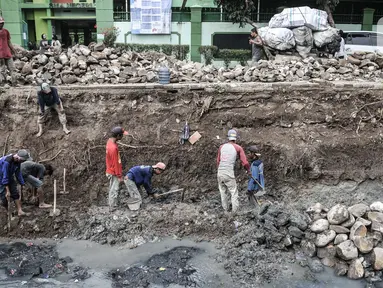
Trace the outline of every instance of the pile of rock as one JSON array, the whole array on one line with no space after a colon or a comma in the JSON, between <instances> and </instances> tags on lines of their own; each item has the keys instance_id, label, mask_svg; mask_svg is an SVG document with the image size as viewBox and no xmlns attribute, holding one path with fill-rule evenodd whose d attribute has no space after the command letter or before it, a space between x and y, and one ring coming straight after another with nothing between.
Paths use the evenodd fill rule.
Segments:
<instances>
[{"instance_id":1,"label":"pile of rock","mask_svg":"<svg viewBox=\"0 0 383 288\"><path fill-rule=\"evenodd\" d=\"M383 266L383 245L382 241L383 225L383 203L379 202L375 202L368 206L364 204L358 204L348 207L338 204L328 210L322 207L319 203L307 210L307 212L312 214L313 221L309 229L312 233L306 233L306 239L302 241L301 246L306 255L312 257L316 256L321 259L322 264L329 267L334 267L337 275L346 275L352 279L366 278L371 281L381 281Z\"/></svg>"},{"instance_id":2,"label":"pile of rock","mask_svg":"<svg viewBox=\"0 0 383 288\"><path fill-rule=\"evenodd\" d=\"M200 63L181 61L157 52L150 52L138 53L118 48L108 48L101 43L88 46L78 45L63 51L60 55L50 52L40 53L36 51L28 51L19 47L15 62L17 82L22 85L39 84L45 81L55 85L79 83L84 84L101 83L142 83L158 81L158 69L163 65L169 67L171 74L171 83L188 82L250 82L259 81L266 82L295 81L317 79L330 80L348 80L359 79L369 81L377 80L383 78L383 55L371 53L357 53L347 61L332 59L317 59L310 57L302 60L298 58L285 57L278 61L260 61L259 67L244 67L239 65L232 69L216 68L212 65L204 66ZM0 82L4 83L5 79L10 81L10 75L0 75Z\"/></svg>"}]
</instances>

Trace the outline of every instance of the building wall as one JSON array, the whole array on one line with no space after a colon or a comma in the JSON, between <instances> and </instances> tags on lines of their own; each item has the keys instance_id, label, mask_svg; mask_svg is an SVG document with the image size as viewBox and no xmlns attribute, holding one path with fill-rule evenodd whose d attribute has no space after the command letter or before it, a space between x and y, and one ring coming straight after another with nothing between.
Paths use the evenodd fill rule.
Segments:
<instances>
[{"instance_id":1,"label":"building wall","mask_svg":"<svg viewBox=\"0 0 383 288\"><path fill-rule=\"evenodd\" d=\"M175 22L172 22L172 35L134 35L129 33L131 30L131 22L114 22L114 27L119 28L120 33L116 41L118 43L129 43L152 44L175 44L189 45L191 44L191 40L190 36L191 32L191 22L183 22L179 23ZM129 34L125 36L128 32Z\"/></svg>"}]
</instances>

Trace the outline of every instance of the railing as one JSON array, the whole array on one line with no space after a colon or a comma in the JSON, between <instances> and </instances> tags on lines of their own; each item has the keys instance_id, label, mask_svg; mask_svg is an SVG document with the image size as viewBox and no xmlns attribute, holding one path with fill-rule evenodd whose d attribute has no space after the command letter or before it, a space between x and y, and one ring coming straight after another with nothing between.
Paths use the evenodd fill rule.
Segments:
<instances>
[{"instance_id":1,"label":"railing","mask_svg":"<svg viewBox=\"0 0 383 288\"><path fill-rule=\"evenodd\" d=\"M361 24L363 21L363 14L333 14L333 16L335 24Z\"/></svg>"},{"instance_id":2,"label":"railing","mask_svg":"<svg viewBox=\"0 0 383 288\"><path fill-rule=\"evenodd\" d=\"M172 16L171 21L174 22L190 22L191 18L191 14L190 11L185 11L183 12L172 12ZM130 12L115 12L113 13L114 21L117 22L129 22L131 21L131 17Z\"/></svg>"},{"instance_id":3,"label":"railing","mask_svg":"<svg viewBox=\"0 0 383 288\"><path fill-rule=\"evenodd\" d=\"M214 12L207 11L203 11L202 14L202 22L231 22L231 20L229 20L228 13ZM252 21L257 22L263 23L268 22L273 17L275 13L259 13L259 16L257 13L253 13L250 18Z\"/></svg>"}]
</instances>

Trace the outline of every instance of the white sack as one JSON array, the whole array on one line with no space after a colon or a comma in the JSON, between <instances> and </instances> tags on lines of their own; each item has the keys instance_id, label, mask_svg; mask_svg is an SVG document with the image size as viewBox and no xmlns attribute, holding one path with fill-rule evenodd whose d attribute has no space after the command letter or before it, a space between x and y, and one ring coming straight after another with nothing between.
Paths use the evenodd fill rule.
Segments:
<instances>
[{"instance_id":1,"label":"white sack","mask_svg":"<svg viewBox=\"0 0 383 288\"><path fill-rule=\"evenodd\" d=\"M338 29L332 27L328 27L328 28L326 31L316 32L313 33L314 42L315 46L320 48L331 43L335 41L339 38L339 34Z\"/></svg>"},{"instance_id":2,"label":"white sack","mask_svg":"<svg viewBox=\"0 0 383 288\"><path fill-rule=\"evenodd\" d=\"M306 26L311 29L315 31L323 31L327 29L328 23L328 15L325 11L316 9L312 9L306 5L302 7L286 8L280 13L273 16L269 22L269 28L293 28L302 26Z\"/></svg>"},{"instance_id":3,"label":"white sack","mask_svg":"<svg viewBox=\"0 0 383 288\"><path fill-rule=\"evenodd\" d=\"M296 46L295 45L294 35L292 31L286 28L275 28L263 27L258 29L258 32L263 41L265 45L275 49L283 51L291 49Z\"/></svg>"},{"instance_id":4,"label":"white sack","mask_svg":"<svg viewBox=\"0 0 383 288\"><path fill-rule=\"evenodd\" d=\"M312 30L309 28L305 26L301 26L292 30L296 44L296 49L299 54L302 58L306 58L310 52L313 47L313 37Z\"/></svg>"}]
</instances>

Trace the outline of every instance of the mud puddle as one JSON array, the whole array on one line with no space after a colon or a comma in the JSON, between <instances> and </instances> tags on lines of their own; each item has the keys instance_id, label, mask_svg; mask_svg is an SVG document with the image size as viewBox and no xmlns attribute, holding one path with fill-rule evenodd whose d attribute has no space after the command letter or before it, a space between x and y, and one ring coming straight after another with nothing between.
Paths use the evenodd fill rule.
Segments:
<instances>
[{"instance_id":1,"label":"mud puddle","mask_svg":"<svg viewBox=\"0 0 383 288\"><path fill-rule=\"evenodd\" d=\"M216 262L215 257L217 251L212 243L204 242L197 243L190 240L176 240L167 238L160 241L144 244L134 249L130 249L126 246L109 246L83 240L79 241L68 239L64 239L57 242L53 240L42 240L15 242L0 245L0 287L87 287L96 288L139 287L162 288L191 287L224 288L243 287L242 283L234 283L220 264ZM362 288L367 284L363 281L353 281L343 277L337 277L332 269L326 269L320 273L313 273L306 267L302 267L296 263L280 267L279 272L271 282L260 286L256 285L250 287L278 288L282 287L293 288L314 288L335 287Z\"/></svg>"}]
</instances>

